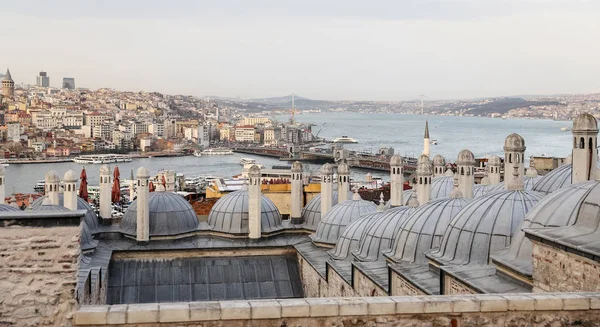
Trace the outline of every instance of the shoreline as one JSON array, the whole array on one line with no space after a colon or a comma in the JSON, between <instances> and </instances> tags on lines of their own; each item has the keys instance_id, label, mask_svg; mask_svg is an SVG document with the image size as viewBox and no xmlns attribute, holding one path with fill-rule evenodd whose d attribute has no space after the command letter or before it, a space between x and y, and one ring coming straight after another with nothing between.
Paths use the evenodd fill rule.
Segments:
<instances>
[{"instance_id":1,"label":"shoreline","mask_svg":"<svg viewBox=\"0 0 600 327\"><path fill-rule=\"evenodd\" d=\"M73 162L72 156L67 158L40 159L26 160L19 159L15 160L7 159L6 163L10 165L14 164L16 165L37 164L41 164L62 163ZM154 157L158 158L163 157L184 157L189 155L176 154L170 153L150 153L148 154L138 154L130 155L132 159L148 158L152 158Z\"/></svg>"}]
</instances>

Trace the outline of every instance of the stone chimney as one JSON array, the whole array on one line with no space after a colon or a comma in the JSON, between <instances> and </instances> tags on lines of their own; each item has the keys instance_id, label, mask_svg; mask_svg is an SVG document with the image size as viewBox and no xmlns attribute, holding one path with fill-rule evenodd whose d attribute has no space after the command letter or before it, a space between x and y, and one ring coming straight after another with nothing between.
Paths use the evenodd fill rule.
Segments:
<instances>
[{"instance_id":1,"label":"stone chimney","mask_svg":"<svg viewBox=\"0 0 600 327\"><path fill-rule=\"evenodd\" d=\"M63 181L64 185L63 204L65 208L72 210L77 210L77 204L78 200L77 191L77 184L78 178L76 174L73 170L68 170L64 175Z\"/></svg>"},{"instance_id":2,"label":"stone chimney","mask_svg":"<svg viewBox=\"0 0 600 327\"><path fill-rule=\"evenodd\" d=\"M60 180L58 176L55 171L51 170L46 173L45 178L45 184L46 194L52 205L60 205L59 200L59 194Z\"/></svg>"},{"instance_id":3,"label":"stone chimney","mask_svg":"<svg viewBox=\"0 0 600 327\"><path fill-rule=\"evenodd\" d=\"M525 171L524 164L524 159L526 147L524 139L520 135L513 133L506 138L504 148L505 153L504 174L505 189L510 190L523 190L524 186L524 175Z\"/></svg>"},{"instance_id":4,"label":"stone chimney","mask_svg":"<svg viewBox=\"0 0 600 327\"><path fill-rule=\"evenodd\" d=\"M420 205L427 203L431 197L431 182L433 174L433 167L430 161L428 156L423 154L419 157L418 161L417 172L416 170L417 178L417 183L416 188L417 200Z\"/></svg>"},{"instance_id":5,"label":"stone chimney","mask_svg":"<svg viewBox=\"0 0 600 327\"><path fill-rule=\"evenodd\" d=\"M330 164L327 163L322 166L321 172L321 218L322 220L326 213L330 210L332 206L333 194L333 180L332 178L333 174L333 170Z\"/></svg>"},{"instance_id":6,"label":"stone chimney","mask_svg":"<svg viewBox=\"0 0 600 327\"><path fill-rule=\"evenodd\" d=\"M137 193L136 208L137 220L137 224L136 239L138 243L145 244L149 242L149 184L148 180L150 176L149 171L144 167L139 167L136 175Z\"/></svg>"},{"instance_id":7,"label":"stone chimney","mask_svg":"<svg viewBox=\"0 0 600 327\"><path fill-rule=\"evenodd\" d=\"M253 165L249 170L248 174L249 180L248 194L249 200L248 204L249 212L249 239L259 239L261 236L261 204L262 200L261 185L261 173L260 169L257 165Z\"/></svg>"},{"instance_id":8,"label":"stone chimney","mask_svg":"<svg viewBox=\"0 0 600 327\"><path fill-rule=\"evenodd\" d=\"M348 200L348 192L350 189L349 171L349 167L344 161L338 165L337 173L338 177L338 203Z\"/></svg>"},{"instance_id":9,"label":"stone chimney","mask_svg":"<svg viewBox=\"0 0 600 327\"><path fill-rule=\"evenodd\" d=\"M445 167L446 163L444 157L438 154L439 155L434 156L433 160L434 174L434 178L437 177L441 177L445 175Z\"/></svg>"},{"instance_id":10,"label":"stone chimney","mask_svg":"<svg viewBox=\"0 0 600 327\"><path fill-rule=\"evenodd\" d=\"M572 182L573 184L590 180L594 180L596 175L598 155L597 142L598 128L597 121L594 116L584 113L574 119L572 131L573 137L572 166Z\"/></svg>"},{"instance_id":11,"label":"stone chimney","mask_svg":"<svg viewBox=\"0 0 600 327\"><path fill-rule=\"evenodd\" d=\"M404 161L401 156L396 154L391 157L390 162L390 203L391 207L395 207L403 205L403 171Z\"/></svg>"},{"instance_id":12,"label":"stone chimney","mask_svg":"<svg viewBox=\"0 0 600 327\"><path fill-rule=\"evenodd\" d=\"M492 185L496 185L500 183L501 183L501 168L502 164L501 159L499 156L495 155L491 155L488 159L487 167L488 173L488 178L491 186Z\"/></svg>"},{"instance_id":13,"label":"stone chimney","mask_svg":"<svg viewBox=\"0 0 600 327\"><path fill-rule=\"evenodd\" d=\"M302 218L303 196L303 165L297 161L292 164L291 172L292 176L291 183L291 215L290 219L292 224L303 224Z\"/></svg>"},{"instance_id":14,"label":"stone chimney","mask_svg":"<svg viewBox=\"0 0 600 327\"><path fill-rule=\"evenodd\" d=\"M474 178L474 173L475 159L473 153L470 151L465 149L460 152L457 158L457 171L459 178L458 184L458 188L464 198L473 198Z\"/></svg>"},{"instance_id":15,"label":"stone chimney","mask_svg":"<svg viewBox=\"0 0 600 327\"><path fill-rule=\"evenodd\" d=\"M111 172L109 166L103 164L100 169L100 183L99 206L99 212L100 216L104 219L110 219L112 210L112 202L111 191L112 193Z\"/></svg>"}]
</instances>

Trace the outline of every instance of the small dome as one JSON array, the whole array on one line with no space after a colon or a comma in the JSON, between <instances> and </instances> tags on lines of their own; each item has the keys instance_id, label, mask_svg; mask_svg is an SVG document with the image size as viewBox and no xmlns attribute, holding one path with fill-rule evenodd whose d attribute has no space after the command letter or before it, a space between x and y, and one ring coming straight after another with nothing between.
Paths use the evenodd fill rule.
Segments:
<instances>
[{"instance_id":1,"label":"small dome","mask_svg":"<svg viewBox=\"0 0 600 327\"><path fill-rule=\"evenodd\" d=\"M561 188L571 185L572 164L565 164L553 170L538 180L533 187L533 191L541 193L545 195L550 193Z\"/></svg>"},{"instance_id":2,"label":"small dome","mask_svg":"<svg viewBox=\"0 0 600 327\"><path fill-rule=\"evenodd\" d=\"M600 182L596 181L589 181L578 183L551 193L540 201L530 210L517 230L514 235L510 247L506 250L492 256L493 261L497 261L526 275L531 276L533 272L532 249L532 244L530 240L526 238L523 229L534 228L559 227L568 226L575 223L581 208L584 202L591 202L593 196L593 189L600 190Z\"/></svg>"},{"instance_id":3,"label":"small dome","mask_svg":"<svg viewBox=\"0 0 600 327\"><path fill-rule=\"evenodd\" d=\"M476 184L474 185L473 194L473 198L477 198L486 194L490 193L504 190L504 182L501 182L501 183L493 185Z\"/></svg>"},{"instance_id":4,"label":"small dome","mask_svg":"<svg viewBox=\"0 0 600 327\"><path fill-rule=\"evenodd\" d=\"M210 212L208 219L209 224L213 230L229 234L242 234L244 235L249 233L249 200L247 188L227 194L215 203ZM282 220L280 212L272 201L262 194L261 199L261 232L266 233L273 232L281 229Z\"/></svg>"},{"instance_id":5,"label":"small dome","mask_svg":"<svg viewBox=\"0 0 600 327\"><path fill-rule=\"evenodd\" d=\"M84 220L92 233L97 233L99 225L99 221L98 217L88 202L81 198L77 196L77 210L85 210L86 214ZM35 200L28 206L27 210L34 210L38 208L43 205L46 199L50 200L47 195L38 198ZM58 196L59 200L59 205L64 206L64 194L60 192Z\"/></svg>"},{"instance_id":6,"label":"small dome","mask_svg":"<svg viewBox=\"0 0 600 327\"><path fill-rule=\"evenodd\" d=\"M403 166L404 161L402 157L400 155L396 154L392 156L390 160L390 166Z\"/></svg>"},{"instance_id":7,"label":"small dome","mask_svg":"<svg viewBox=\"0 0 600 327\"><path fill-rule=\"evenodd\" d=\"M80 237L80 249L83 251L87 251L92 250L96 248L98 244L98 240L94 239L91 232L90 227L86 224L85 220L81 222Z\"/></svg>"},{"instance_id":8,"label":"small dome","mask_svg":"<svg viewBox=\"0 0 600 327\"><path fill-rule=\"evenodd\" d=\"M333 175L333 169L331 165L332 164L327 163L323 165L321 169L321 175Z\"/></svg>"},{"instance_id":9,"label":"small dome","mask_svg":"<svg viewBox=\"0 0 600 327\"><path fill-rule=\"evenodd\" d=\"M488 159L488 166L500 167L502 164L501 158L499 156L495 155L490 155Z\"/></svg>"},{"instance_id":10,"label":"small dome","mask_svg":"<svg viewBox=\"0 0 600 327\"><path fill-rule=\"evenodd\" d=\"M509 246L513 235L528 211L541 200L541 196L534 192L505 190L500 192L496 192L474 199L461 210L451 222L445 232L440 248L427 254L429 258L438 262L442 265L461 265L474 264L483 265L488 264L489 255Z\"/></svg>"},{"instance_id":11,"label":"small dome","mask_svg":"<svg viewBox=\"0 0 600 327\"><path fill-rule=\"evenodd\" d=\"M63 206L51 204L44 204L32 210L33 211L39 212L44 211L71 211Z\"/></svg>"},{"instance_id":12,"label":"small dome","mask_svg":"<svg viewBox=\"0 0 600 327\"><path fill-rule=\"evenodd\" d=\"M146 179L150 177L150 173L146 168L142 166L143 167L139 167L136 172L136 178L141 179Z\"/></svg>"},{"instance_id":13,"label":"small dome","mask_svg":"<svg viewBox=\"0 0 600 327\"><path fill-rule=\"evenodd\" d=\"M446 162L445 163L445 158L439 154L437 154L433 159L433 166L441 167L445 166Z\"/></svg>"},{"instance_id":14,"label":"small dome","mask_svg":"<svg viewBox=\"0 0 600 327\"><path fill-rule=\"evenodd\" d=\"M458 165L465 166L474 166L476 163L474 155L470 150L465 149L461 151L460 151L458 155L456 164Z\"/></svg>"},{"instance_id":15,"label":"small dome","mask_svg":"<svg viewBox=\"0 0 600 327\"><path fill-rule=\"evenodd\" d=\"M433 175L433 167L427 155L421 155L418 160L417 171L416 169L417 176L429 176Z\"/></svg>"},{"instance_id":16,"label":"small dome","mask_svg":"<svg viewBox=\"0 0 600 327\"><path fill-rule=\"evenodd\" d=\"M422 264L428 262L423 252L440 247L441 242L444 234L452 219L471 201L469 199L459 198L454 199L439 199L431 201L417 209L401 226L399 232L395 234L394 242L390 250L383 254L395 262L406 262Z\"/></svg>"},{"instance_id":17,"label":"small dome","mask_svg":"<svg viewBox=\"0 0 600 327\"><path fill-rule=\"evenodd\" d=\"M505 140L504 151L509 152L524 152L526 149L525 142L523 138L519 134L513 133L508 136Z\"/></svg>"},{"instance_id":18,"label":"small dome","mask_svg":"<svg viewBox=\"0 0 600 327\"><path fill-rule=\"evenodd\" d=\"M431 194L430 192L431 199L448 198L450 194L454 188L454 176L444 176L442 177L437 177L432 179L431 184Z\"/></svg>"},{"instance_id":19,"label":"small dome","mask_svg":"<svg viewBox=\"0 0 600 327\"><path fill-rule=\"evenodd\" d=\"M11 212L22 211L19 208L11 206L11 205L4 204L0 204L0 212ZM14 203L16 203L15 201Z\"/></svg>"},{"instance_id":20,"label":"small dome","mask_svg":"<svg viewBox=\"0 0 600 327\"><path fill-rule=\"evenodd\" d=\"M528 191L532 191L536 183L542 179L542 176L540 176L536 174L536 176L535 177L527 176L524 179L524 190ZM529 174L529 169L528 172Z\"/></svg>"},{"instance_id":21,"label":"small dome","mask_svg":"<svg viewBox=\"0 0 600 327\"><path fill-rule=\"evenodd\" d=\"M59 183L60 181L60 180L57 174L54 170L49 170L45 175L45 182L48 183Z\"/></svg>"},{"instance_id":22,"label":"small dome","mask_svg":"<svg viewBox=\"0 0 600 327\"><path fill-rule=\"evenodd\" d=\"M111 174L110 169L111 168L107 165L102 165L100 168L100 175L109 175Z\"/></svg>"},{"instance_id":23,"label":"small dome","mask_svg":"<svg viewBox=\"0 0 600 327\"><path fill-rule=\"evenodd\" d=\"M576 131L579 132L583 131L592 132L598 132L598 128L597 121L595 117L588 113L583 113L576 117L573 121L573 126L572 131Z\"/></svg>"},{"instance_id":24,"label":"small dome","mask_svg":"<svg viewBox=\"0 0 600 327\"><path fill-rule=\"evenodd\" d=\"M338 166L337 171L339 175L348 175L349 173L349 166L345 163L340 163Z\"/></svg>"},{"instance_id":25,"label":"small dome","mask_svg":"<svg viewBox=\"0 0 600 327\"><path fill-rule=\"evenodd\" d=\"M348 224L358 219L363 215L367 213L376 212L377 207L373 202L360 199L358 200L353 199L351 200L347 200L332 207L330 211L325 214L318 226L315 234L311 236L313 242L334 245L337 243L339 237Z\"/></svg>"},{"instance_id":26,"label":"small dome","mask_svg":"<svg viewBox=\"0 0 600 327\"><path fill-rule=\"evenodd\" d=\"M64 174L63 181L68 182L76 182L78 181L78 177L74 171L73 170L69 170Z\"/></svg>"},{"instance_id":27,"label":"small dome","mask_svg":"<svg viewBox=\"0 0 600 327\"><path fill-rule=\"evenodd\" d=\"M306 205L303 209L301 215L304 223L303 224L304 228L315 231L317 229L318 225L321 220L321 193L312 198ZM338 191L334 190L332 194L332 207L338 203ZM348 195L347 198L352 198L353 194L352 192L348 191Z\"/></svg>"},{"instance_id":28,"label":"small dome","mask_svg":"<svg viewBox=\"0 0 600 327\"><path fill-rule=\"evenodd\" d=\"M291 171L297 173L301 173L303 171L303 167L301 163L298 161L296 161L292 164Z\"/></svg>"},{"instance_id":29,"label":"small dome","mask_svg":"<svg viewBox=\"0 0 600 327\"><path fill-rule=\"evenodd\" d=\"M358 248L361 237L364 232L367 225L372 221L380 217L383 213L378 211L376 212L368 213L360 217L359 219L352 222L344 229L334 249L333 249L328 252L333 259L339 260L343 260L348 258L351 252L352 252Z\"/></svg>"},{"instance_id":30,"label":"small dome","mask_svg":"<svg viewBox=\"0 0 600 327\"><path fill-rule=\"evenodd\" d=\"M183 197L175 193L167 192L151 192L148 197L149 211L149 236L172 236L192 232L196 230L198 226L198 220L193 208ZM120 223L121 231L125 234L137 236L137 209L139 198L133 201L125 213Z\"/></svg>"},{"instance_id":31,"label":"small dome","mask_svg":"<svg viewBox=\"0 0 600 327\"><path fill-rule=\"evenodd\" d=\"M375 261L383 259L383 252L389 250L393 243L393 239L406 219L418 209L409 207L396 207L385 212L380 216L374 220L370 221L360 239L358 249L352 253L358 261Z\"/></svg>"}]
</instances>

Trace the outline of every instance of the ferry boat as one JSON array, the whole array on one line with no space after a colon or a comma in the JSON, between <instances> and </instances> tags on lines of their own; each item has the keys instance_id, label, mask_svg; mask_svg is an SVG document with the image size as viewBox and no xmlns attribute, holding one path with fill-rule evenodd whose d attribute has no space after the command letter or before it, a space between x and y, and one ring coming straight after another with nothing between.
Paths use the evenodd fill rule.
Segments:
<instances>
[{"instance_id":1,"label":"ferry boat","mask_svg":"<svg viewBox=\"0 0 600 327\"><path fill-rule=\"evenodd\" d=\"M233 151L231 149L225 148L210 148L212 149L208 149L201 152L202 155L233 155Z\"/></svg>"},{"instance_id":2,"label":"ferry boat","mask_svg":"<svg viewBox=\"0 0 600 327\"><path fill-rule=\"evenodd\" d=\"M240 160L240 164L243 166L249 165L256 164L256 160L251 158L241 158Z\"/></svg>"},{"instance_id":3,"label":"ferry boat","mask_svg":"<svg viewBox=\"0 0 600 327\"><path fill-rule=\"evenodd\" d=\"M0 159L0 164L5 167L8 167L9 166L8 159Z\"/></svg>"},{"instance_id":4,"label":"ferry boat","mask_svg":"<svg viewBox=\"0 0 600 327\"><path fill-rule=\"evenodd\" d=\"M435 140L431 140L430 143L430 144L434 145L438 145L438 141L434 139Z\"/></svg>"},{"instance_id":5,"label":"ferry boat","mask_svg":"<svg viewBox=\"0 0 600 327\"><path fill-rule=\"evenodd\" d=\"M35 185L33 189L35 190L33 191L40 193L44 193L45 189L45 180L38 180L38 181Z\"/></svg>"},{"instance_id":6,"label":"ferry boat","mask_svg":"<svg viewBox=\"0 0 600 327\"><path fill-rule=\"evenodd\" d=\"M567 127L561 127L561 131L564 131L562 132L567 131L571 131L571 127L565 126Z\"/></svg>"},{"instance_id":7,"label":"ferry boat","mask_svg":"<svg viewBox=\"0 0 600 327\"><path fill-rule=\"evenodd\" d=\"M72 161L79 164L104 164L111 163L128 162L132 161L131 157L127 155L111 154L104 154L100 155L83 155L73 158Z\"/></svg>"},{"instance_id":8,"label":"ferry boat","mask_svg":"<svg viewBox=\"0 0 600 327\"><path fill-rule=\"evenodd\" d=\"M354 144L359 142L355 139L351 138L347 136L343 136L338 138L337 138L333 140L333 143L350 143Z\"/></svg>"}]
</instances>

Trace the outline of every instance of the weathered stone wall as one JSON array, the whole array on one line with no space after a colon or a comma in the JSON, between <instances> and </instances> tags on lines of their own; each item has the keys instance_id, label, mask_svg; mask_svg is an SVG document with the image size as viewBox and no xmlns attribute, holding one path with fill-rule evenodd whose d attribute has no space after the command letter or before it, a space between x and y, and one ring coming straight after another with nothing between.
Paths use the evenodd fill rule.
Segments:
<instances>
[{"instance_id":1,"label":"weathered stone wall","mask_svg":"<svg viewBox=\"0 0 600 327\"><path fill-rule=\"evenodd\" d=\"M374 283L373 281L366 276L359 270L355 267L353 267L353 276L354 290L357 296L365 297L374 296L388 296L387 292Z\"/></svg>"},{"instance_id":2,"label":"weathered stone wall","mask_svg":"<svg viewBox=\"0 0 600 327\"><path fill-rule=\"evenodd\" d=\"M330 268L327 271L327 282L328 280L327 294L323 294L323 297L352 297L356 296L356 295L351 285L346 282L334 269Z\"/></svg>"},{"instance_id":3,"label":"weathered stone wall","mask_svg":"<svg viewBox=\"0 0 600 327\"><path fill-rule=\"evenodd\" d=\"M304 292L304 296L308 298L311 297L319 297L326 293L327 283L315 269L298 254L299 266L301 279L303 286Z\"/></svg>"},{"instance_id":4,"label":"weathered stone wall","mask_svg":"<svg viewBox=\"0 0 600 327\"><path fill-rule=\"evenodd\" d=\"M401 276L397 273L393 271L390 271L391 275L391 284L390 289L391 295L398 296L410 296L427 295L419 289L415 287Z\"/></svg>"},{"instance_id":5,"label":"weathered stone wall","mask_svg":"<svg viewBox=\"0 0 600 327\"><path fill-rule=\"evenodd\" d=\"M75 293L77 264L79 249L79 227L32 228L15 226L11 227L0 228L0 326L6 325L17 326L71 326L71 319L76 309Z\"/></svg>"},{"instance_id":6,"label":"weathered stone wall","mask_svg":"<svg viewBox=\"0 0 600 327\"><path fill-rule=\"evenodd\" d=\"M290 215L291 211L291 192L273 192L263 191L263 195L270 199L276 206L282 215Z\"/></svg>"},{"instance_id":7,"label":"weathered stone wall","mask_svg":"<svg viewBox=\"0 0 600 327\"><path fill-rule=\"evenodd\" d=\"M534 292L542 292L559 291L568 292L591 291L600 291L600 263L559 249L533 240L533 268Z\"/></svg>"},{"instance_id":8,"label":"weathered stone wall","mask_svg":"<svg viewBox=\"0 0 600 327\"><path fill-rule=\"evenodd\" d=\"M444 290L443 294L448 295L474 294L478 294L478 292L472 289L467 285L451 276L446 274L444 277Z\"/></svg>"}]
</instances>

